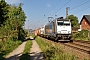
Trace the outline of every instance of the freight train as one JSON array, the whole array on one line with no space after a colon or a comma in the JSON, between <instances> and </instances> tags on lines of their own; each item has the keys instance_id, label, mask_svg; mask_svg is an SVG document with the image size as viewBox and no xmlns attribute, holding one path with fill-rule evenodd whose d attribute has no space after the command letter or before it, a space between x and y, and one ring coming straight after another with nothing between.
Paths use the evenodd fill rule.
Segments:
<instances>
[{"instance_id":1,"label":"freight train","mask_svg":"<svg viewBox=\"0 0 90 60\"><path fill-rule=\"evenodd\" d=\"M42 28L35 30L39 32L37 34L42 37L49 38L55 41L57 41L63 39L64 40L71 39L72 35L72 31L71 24L70 20L61 18L56 18L56 19L43 26Z\"/></svg>"}]
</instances>

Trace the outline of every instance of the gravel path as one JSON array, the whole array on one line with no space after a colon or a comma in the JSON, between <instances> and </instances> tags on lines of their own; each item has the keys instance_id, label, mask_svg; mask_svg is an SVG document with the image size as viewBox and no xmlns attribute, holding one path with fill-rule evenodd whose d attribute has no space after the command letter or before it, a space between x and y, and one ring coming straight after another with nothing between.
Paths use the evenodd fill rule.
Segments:
<instances>
[{"instance_id":1,"label":"gravel path","mask_svg":"<svg viewBox=\"0 0 90 60\"><path fill-rule=\"evenodd\" d=\"M20 56L21 56L24 49L24 47L26 43L27 42L23 42L21 45L12 52L7 56L6 55L6 59L4 60L19 60Z\"/></svg>"},{"instance_id":2,"label":"gravel path","mask_svg":"<svg viewBox=\"0 0 90 60\"><path fill-rule=\"evenodd\" d=\"M43 57L41 50L38 45L36 41L34 40L32 40L32 44L33 43L31 50L30 48L30 60L44 60ZM31 36L30 38L32 38Z\"/></svg>"}]
</instances>

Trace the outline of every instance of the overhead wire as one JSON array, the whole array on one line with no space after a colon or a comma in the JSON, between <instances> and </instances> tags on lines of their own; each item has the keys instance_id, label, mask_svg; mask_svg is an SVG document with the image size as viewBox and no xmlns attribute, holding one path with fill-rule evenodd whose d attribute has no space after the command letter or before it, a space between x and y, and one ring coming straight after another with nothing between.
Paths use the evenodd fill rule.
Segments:
<instances>
[{"instance_id":1,"label":"overhead wire","mask_svg":"<svg viewBox=\"0 0 90 60\"><path fill-rule=\"evenodd\" d=\"M82 3L84 0L81 2L82 4L76 6L70 9L70 11L75 9L86 4L86 3L90 2L90 0L86 1L87 2ZM71 1L72 0L67 1L62 7L60 7L52 16L54 15L59 11ZM86 8L81 10L76 13L76 14L81 12L90 8L90 6L86 7ZM59 4L61 0L59 0L59 1L52 9L55 7L57 7L55 6ZM65 15L64 13L63 15Z\"/></svg>"},{"instance_id":2,"label":"overhead wire","mask_svg":"<svg viewBox=\"0 0 90 60\"><path fill-rule=\"evenodd\" d=\"M77 14L90 8L90 6L86 6L88 7L81 9L81 10L76 12L75 14Z\"/></svg>"},{"instance_id":3,"label":"overhead wire","mask_svg":"<svg viewBox=\"0 0 90 60\"><path fill-rule=\"evenodd\" d=\"M54 9L61 1L62 0L59 0L50 11ZM46 17L45 13L43 19L45 19L45 15ZM49 14L48 12L47 16ZM43 25L42 23L41 25ZM46 23L46 20L45 21Z\"/></svg>"},{"instance_id":4,"label":"overhead wire","mask_svg":"<svg viewBox=\"0 0 90 60\"><path fill-rule=\"evenodd\" d=\"M71 0L68 1L60 8L55 12L52 16L54 15L61 9L68 4ZM54 7L59 3L60 3L61 0L54 6ZM46 21L45 20L45 22L46 22Z\"/></svg>"},{"instance_id":5,"label":"overhead wire","mask_svg":"<svg viewBox=\"0 0 90 60\"><path fill-rule=\"evenodd\" d=\"M70 9L70 11L75 9L86 4L86 3L90 2L90 0L87 1L83 3L82 2L86 0L84 0L81 2L82 4L76 6ZM64 16L66 14L64 13L62 16ZM81 9L79 12L82 11ZM86 10L86 9L85 8L85 10Z\"/></svg>"},{"instance_id":6,"label":"overhead wire","mask_svg":"<svg viewBox=\"0 0 90 60\"><path fill-rule=\"evenodd\" d=\"M72 0L70 0L68 1L61 7L55 12L52 16L54 15L65 6Z\"/></svg>"},{"instance_id":7,"label":"overhead wire","mask_svg":"<svg viewBox=\"0 0 90 60\"><path fill-rule=\"evenodd\" d=\"M52 11L51 10L56 9L54 8L62 1L60 0L53 6L55 7L51 7L53 8L49 11L47 15L50 15L48 14Z\"/></svg>"},{"instance_id":8,"label":"overhead wire","mask_svg":"<svg viewBox=\"0 0 90 60\"><path fill-rule=\"evenodd\" d=\"M69 10L71 10L75 9L83 5L85 5L85 4L90 2L90 0L87 1L71 9Z\"/></svg>"},{"instance_id":9,"label":"overhead wire","mask_svg":"<svg viewBox=\"0 0 90 60\"><path fill-rule=\"evenodd\" d=\"M90 2L90 0L87 1L71 9L69 10L72 10L84 5ZM90 6L87 6L87 7L80 10L75 13L76 14L77 14L90 8Z\"/></svg>"}]
</instances>

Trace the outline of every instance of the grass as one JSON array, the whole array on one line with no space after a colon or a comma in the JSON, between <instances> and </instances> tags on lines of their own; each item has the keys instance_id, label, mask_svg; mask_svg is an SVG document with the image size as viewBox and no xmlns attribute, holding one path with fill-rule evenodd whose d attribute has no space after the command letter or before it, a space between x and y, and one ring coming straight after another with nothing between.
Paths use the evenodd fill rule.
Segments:
<instances>
[{"instance_id":1,"label":"grass","mask_svg":"<svg viewBox=\"0 0 90 60\"><path fill-rule=\"evenodd\" d=\"M47 60L78 60L78 58L74 55L67 53L63 52L58 45L55 44L51 42L47 42L41 38L39 37L37 37L36 40L40 47L43 52L44 59Z\"/></svg>"},{"instance_id":2,"label":"grass","mask_svg":"<svg viewBox=\"0 0 90 60\"><path fill-rule=\"evenodd\" d=\"M20 56L20 60L30 60L30 54L29 56L31 45L32 47L32 43L31 40L28 40L25 45L25 48L23 52L21 58Z\"/></svg>"},{"instance_id":3,"label":"grass","mask_svg":"<svg viewBox=\"0 0 90 60\"><path fill-rule=\"evenodd\" d=\"M3 44L0 40L0 60L4 60L6 55L7 55L20 45L22 42L18 40L8 39L10 40L5 40Z\"/></svg>"}]
</instances>

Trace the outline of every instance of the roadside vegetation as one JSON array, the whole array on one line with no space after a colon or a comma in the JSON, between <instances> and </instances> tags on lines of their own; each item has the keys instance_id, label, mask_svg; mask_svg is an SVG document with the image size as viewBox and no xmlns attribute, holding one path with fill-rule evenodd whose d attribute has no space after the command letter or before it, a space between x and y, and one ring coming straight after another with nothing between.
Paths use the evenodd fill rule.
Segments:
<instances>
[{"instance_id":1,"label":"roadside vegetation","mask_svg":"<svg viewBox=\"0 0 90 60\"><path fill-rule=\"evenodd\" d=\"M73 34L73 39L78 40L90 41L90 32L87 30L83 30L79 32Z\"/></svg>"},{"instance_id":2,"label":"roadside vegetation","mask_svg":"<svg viewBox=\"0 0 90 60\"><path fill-rule=\"evenodd\" d=\"M25 47L21 57L20 56L20 60L30 60L30 55L29 52L30 54L30 49L32 45L32 44L31 40L28 40L25 45Z\"/></svg>"},{"instance_id":3,"label":"roadside vegetation","mask_svg":"<svg viewBox=\"0 0 90 60\"><path fill-rule=\"evenodd\" d=\"M11 52L22 43L20 40L15 39L11 38L12 39L5 40L4 43L0 41L0 60L4 60L5 56L9 54Z\"/></svg>"},{"instance_id":4,"label":"roadside vegetation","mask_svg":"<svg viewBox=\"0 0 90 60\"><path fill-rule=\"evenodd\" d=\"M25 38L27 34L27 33L23 28L24 23L26 18L24 11L22 9L22 4L21 3L17 5L13 4L15 5L10 5L5 2L5 0L0 0L0 60L3 60L5 56L15 49L17 47L22 43L22 40L23 42Z\"/></svg>"},{"instance_id":5,"label":"roadside vegetation","mask_svg":"<svg viewBox=\"0 0 90 60\"><path fill-rule=\"evenodd\" d=\"M59 46L58 46L53 43L47 42L46 41L39 37L37 37L36 40L40 47L43 53L44 59L47 60L78 60L78 58L74 55L67 53L62 51Z\"/></svg>"}]
</instances>

